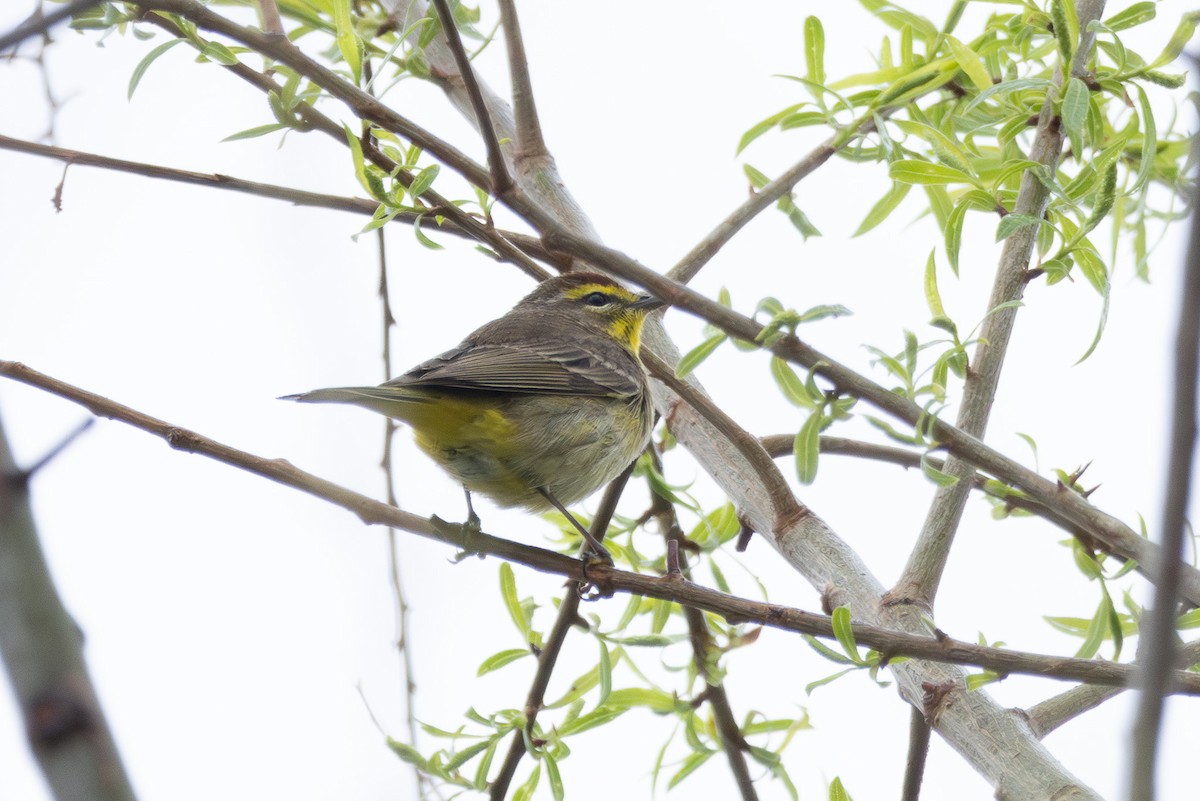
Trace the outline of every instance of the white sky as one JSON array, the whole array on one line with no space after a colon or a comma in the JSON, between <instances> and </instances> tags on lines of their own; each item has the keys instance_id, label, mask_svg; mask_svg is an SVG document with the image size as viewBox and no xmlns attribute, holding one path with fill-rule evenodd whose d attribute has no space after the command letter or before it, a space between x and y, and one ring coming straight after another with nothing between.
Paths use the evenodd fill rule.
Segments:
<instances>
[{"instance_id":1,"label":"white sky","mask_svg":"<svg viewBox=\"0 0 1200 801\"><path fill-rule=\"evenodd\" d=\"M411 774L383 745L366 706L390 735L405 738L384 535L337 509L211 461L170 451L159 439L103 421L35 479L35 513L58 588L86 635L89 666L141 798L385 799L411 794ZM48 203L63 168L47 160L0 151L0 354L252 453L282 458L361 492L380 495L381 419L361 411L282 405L276 396L320 386L381 381L375 240L351 241L364 219L80 167L69 170L61 215ZM736 160L735 143L752 123L802 98L800 86L772 75L803 72L802 25L806 13L823 15L829 75L865 71L883 32L858 5L765 2L748 13L728 3L567 5L541 1L520 6L546 136L573 191L608 242L659 270L671 265L745 196L742 160L775 174L825 136L814 129L769 135ZM1150 286L1134 279L1128 258L1118 262L1108 332L1097 354L1078 367L1099 313L1099 299L1084 281L1028 290L987 439L1008 454L1032 461L1017 431L1037 438L1042 471L1093 462L1085 482L1102 484L1094 502L1132 524L1160 516L1170 353L1182 243L1171 237L1155 251ZM220 144L222 137L271 120L262 97L213 65L197 65L182 46L153 65L130 103L124 97L131 69L154 43L63 32L48 59L55 93L68 101L55 117L56 144L100 154L358 196L344 148L315 134ZM797 308L842 302L856 315L801 330L819 349L866 372L865 343L899 350L904 326L931 340L920 282L934 227L911 202L866 238L849 238L887 183L880 167L833 162L798 187L797 201L825 236L802 243L781 215L768 212L732 242L694 282L706 293L728 285L743 312L768 293ZM859 801L897 796L909 713L893 693L854 675L805 696L804 685L837 669L792 636L766 631L758 644L728 658L730 698L739 717L752 707L780 717L808 708L816 730L799 734L785 758L804 799L820 798L835 775ZM522 644L499 599L496 560L452 562L450 549L400 534L421 720L449 729L465 712L521 706L534 663L528 659L478 680L474 671L487 655ZM936 609L939 626L963 640L983 635L1018 648L1071 654L1079 644L1044 624L1041 615L1090 616L1099 592L1075 571L1061 532L1029 521L993 522L979 499L969 505ZM513 269L480 259L469 244L434 234L448 249L433 254L397 225L388 231L397 372L446 347L517 300L531 285ZM917 473L829 457L801 497L852 544L885 584L897 578L934 488ZM574 738L564 773L571 799L648 796L650 768L672 722L636 709L612 728ZM1120 797L1132 705L1120 699L1051 735L1047 745L1078 777L1108 797ZM764 356L725 350L698 372L719 402L756 434L794 431L803 419L775 391ZM0 382L0 413L22 461L30 463L84 417L82 409L10 382ZM947 310L967 328L982 314L997 255L993 224L971 217L960 280L940 274ZM0 134L36 139L49 119L35 66L19 60L0 68ZM407 510L458 519L462 493L400 436L398 497ZM9 696L0 693L0 801L46 798ZM1196 704L1172 701L1162 766L1163 799L1195 786ZM409 81L391 99L416 120L483 158L469 130L433 89ZM988 786L936 737L926 778L926 798L990 798ZM738 559L766 582L772 600L817 610L818 594L785 568L762 540ZM540 543L548 524L479 502L487 531ZM1005 706L1028 706L1066 685L1013 678L988 690ZM718 757L674 792L680 797L727 797L731 786ZM595 640L573 634L550 697L596 660ZM671 456L667 478L687 482L710 509L718 502L713 486L684 455ZM547 605L561 582L518 568L518 587ZM673 312L667 322L684 350L700 341L700 322ZM506 84L498 43L479 62L492 85ZM1158 34L1165 40L1185 4L1160 2ZM627 603L620 597L584 608L614 622ZM33 4L0 7L0 30L10 29ZM640 514L646 489L632 487L622 511ZM784 798L783 786L763 780L762 798ZM744 593L755 588L736 567L728 571ZM638 664L658 676L653 652ZM865 425L832 432L872 436ZM638 682L623 670L617 686Z\"/></svg>"}]
</instances>

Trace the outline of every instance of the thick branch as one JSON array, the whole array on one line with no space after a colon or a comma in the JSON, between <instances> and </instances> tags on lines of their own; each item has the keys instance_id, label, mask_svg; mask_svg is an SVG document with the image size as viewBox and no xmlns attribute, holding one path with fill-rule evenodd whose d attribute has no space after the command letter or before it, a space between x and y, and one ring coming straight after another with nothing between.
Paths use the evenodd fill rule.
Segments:
<instances>
[{"instance_id":1,"label":"thick branch","mask_svg":"<svg viewBox=\"0 0 1200 801\"><path fill-rule=\"evenodd\" d=\"M56 799L95 799L99 801L130 801L134 794L85 665L80 631L60 600L41 549L29 503L27 474L18 468L3 428L0 424L0 652L20 708L30 746Z\"/></svg>"},{"instance_id":2,"label":"thick branch","mask_svg":"<svg viewBox=\"0 0 1200 801\"><path fill-rule=\"evenodd\" d=\"M1159 549L1118 520L1094 507L1081 495L1041 476L952 425L936 419L930 423L933 435L952 453L1031 495L1035 500L1059 510L1064 517L1101 542L1108 551L1143 563L1156 560ZM550 248L569 252L644 288L671 305L709 322L734 338L755 342L764 329L760 324L680 284L650 270L620 252L573 234L549 220L541 220L550 231L544 238ZM910 400L892 392L853 371L788 333L769 344L765 349L832 382L837 390L858 398L911 425L929 423L926 411ZM1195 604L1200 604L1200 570L1182 564L1182 597ZM702 461L714 476L724 468ZM745 493L745 488L725 487L735 497ZM802 560L792 563L803 572L807 572Z\"/></svg>"},{"instance_id":3,"label":"thick branch","mask_svg":"<svg viewBox=\"0 0 1200 801\"><path fill-rule=\"evenodd\" d=\"M1039 226L1031 225L1020 228L1006 239L974 355L971 361L956 424L961 431L981 440L984 436L1018 310L1016 302L1022 297ZM921 531L898 582L888 595L891 602L915 604L929 613L933 605L970 489L969 477L975 472L972 464L952 452L943 471L961 480L948 486L938 486ZM1054 108L1054 97L1048 95L1043 104L1029 158L1054 174L1063 143L1062 123ZM1050 195L1046 185L1028 168L1024 173L1013 212L1035 219L1043 218ZM1081 38L1074 62L1081 69L1090 54L1096 35L1087 26L1102 15L1104 0L1078 0L1077 9ZM1065 81L1060 68L1055 81L1056 95Z\"/></svg>"},{"instance_id":4,"label":"thick branch","mask_svg":"<svg viewBox=\"0 0 1200 801\"><path fill-rule=\"evenodd\" d=\"M1141 697L1133 732L1134 748L1131 757L1130 799L1154 799L1154 779L1163 707L1163 694L1176 657L1175 621L1185 534L1188 526L1187 509L1193 473L1196 433L1198 367L1200 356L1200 216L1196 209L1200 191L1194 189L1190 238L1180 301L1181 307L1175 346L1174 377L1169 457L1162 527L1162 561L1151 567L1157 578L1152 610L1144 619L1138 659L1145 665L1140 678ZM1193 154L1200 153L1200 146L1193 142Z\"/></svg>"},{"instance_id":5,"label":"thick branch","mask_svg":"<svg viewBox=\"0 0 1200 801\"><path fill-rule=\"evenodd\" d=\"M82 405L97 416L122 422L164 439L172 448L204 456L301 491L346 509L370 525L390 526L456 546L468 552L494 556L544 572L592 584L606 593L621 592L668 600L718 614L734 623L753 622L779 629L828 638L835 638L831 617L784 606L743 599L692 584L677 574L660 577L628 572L593 562L585 567L579 559L439 521L426 519L357 493L299 469L285 460L263 458L234 448L38 372L17 362L0 361L0 374ZM934 636L902 632L857 622L853 631L858 642L879 651L887 660L902 656L945 663L978 666L1002 675L1021 674L1125 687L1134 673L1129 665L1045 655L989 647L952 639L939 632ZM1200 675L1178 670L1172 674L1171 692L1200 696ZM964 701L980 693L968 693L957 700Z\"/></svg>"}]
</instances>

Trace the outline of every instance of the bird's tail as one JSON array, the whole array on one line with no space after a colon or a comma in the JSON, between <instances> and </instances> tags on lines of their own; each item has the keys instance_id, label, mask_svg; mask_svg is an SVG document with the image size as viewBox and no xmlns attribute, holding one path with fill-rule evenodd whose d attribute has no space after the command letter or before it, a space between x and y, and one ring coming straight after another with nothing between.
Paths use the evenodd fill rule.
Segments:
<instances>
[{"instance_id":1,"label":"bird's tail","mask_svg":"<svg viewBox=\"0 0 1200 801\"><path fill-rule=\"evenodd\" d=\"M407 419L406 409L411 409L414 404L425 405L434 399L399 387L347 387L319 389L303 393L282 396L278 399L309 403L345 403L365 407L388 416Z\"/></svg>"}]
</instances>

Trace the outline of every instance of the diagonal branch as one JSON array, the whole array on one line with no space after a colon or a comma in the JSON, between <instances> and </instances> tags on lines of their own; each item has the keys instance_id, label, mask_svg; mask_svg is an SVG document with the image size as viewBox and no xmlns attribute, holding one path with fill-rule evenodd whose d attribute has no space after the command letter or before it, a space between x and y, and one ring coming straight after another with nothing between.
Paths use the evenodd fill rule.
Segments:
<instances>
[{"instance_id":1,"label":"diagonal branch","mask_svg":"<svg viewBox=\"0 0 1200 801\"><path fill-rule=\"evenodd\" d=\"M686 254L666 275L685 285L747 224L760 213L792 190L797 183L828 161L834 154L859 137L876 130L876 113L868 113L822 143L802 159L760 190L754 193ZM881 117L888 117L893 109L885 109L877 113Z\"/></svg>"},{"instance_id":2,"label":"diagonal branch","mask_svg":"<svg viewBox=\"0 0 1200 801\"><path fill-rule=\"evenodd\" d=\"M486 243L505 259L512 262L536 280L543 280L549 275L499 232L477 220L431 189L427 189L420 197L431 204L431 211L443 215L477 240ZM281 41L274 37L246 28L242 28L196 4L185 1L181 4L192 10L199 6L213 30L232 36L231 30L248 32L258 39L271 43L274 51L284 51L298 58L305 64L315 64L285 38ZM300 102L294 110L303 124L321 131L344 146L348 145L345 134L341 126L309 104ZM413 174L388 157L371 143L363 144L363 156L408 188L414 180ZM282 88L270 77L239 62L224 66L228 70L265 93L281 94ZM374 107L386 109L378 100L340 79L336 74L322 68L320 75L310 74L301 69L296 70L333 94L333 90L320 82L321 76L333 86L367 99ZM188 38L175 22L157 13L145 12L142 19L161 28L177 38ZM364 119L370 119L363 113L358 114Z\"/></svg>"},{"instance_id":3,"label":"diagonal branch","mask_svg":"<svg viewBox=\"0 0 1200 801\"><path fill-rule=\"evenodd\" d=\"M57 593L38 537L28 497L28 472L18 468L3 428L0 424L0 652L22 715L30 747L55 798L92 799L99 801L129 801L135 796L84 661L80 631Z\"/></svg>"},{"instance_id":4,"label":"diagonal branch","mask_svg":"<svg viewBox=\"0 0 1200 801\"><path fill-rule=\"evenodd\" d=\"M971 361L956 424L961 431L981 440L984 436L1018 310L1017 302L1023 295L1038 226L1029 225L1019 229L1006 239L974 356ZM975 472L973 465L952 452L943 470L960 481L937 488L921 531L900 578L888 594L889 603L911 603L930 613L970 489L969 477ZM1043 104L1029 158L1054 174L1064 139L1060 118L1054 109L1054 98L1048 94ZM1076 4L1081 38L1068 73L1081 73L1090 55L1096 37L1089 24L1101 17L1105 0L1079 0ZM1028 168L1024 173L1013 212L1035 219L1043 218L1050 196L1049 188ZM1058 93L1065 80L1061 66L1056 73L1054 94Z\"/></svg>"},{"instance_id":5,"label":"diagonal branch","mask_svg":"<svg viewBox=\"0 0 1200 801\"><path fill-rule=\"evenodd\" d=\"M1144 539L1119 520L1094 507L1083 496L1041 476L954 426L937 419L930 421L926 411L912 401L884 388L801 341L794 334L784 334L763 345L764 349L833 383L837 390L863 400L894 417L914 425L929 425L938 441L952 453L1031 495L1032 499L1059 510L1065 518L1104 544L1105 549L1126 559L1156 563L1160 548ZM548 219L538 220L549 231L543 238L551 249L563 250L641 286L669 304L709 322L732 337L752 342L761 340L766 330L761 324L647 268L622 253L574 234ZM1200 570L1182 564L1182 597L1200 605ZM701 459L715 479L728 464L728 451L721 467ZM728 493L735 497L745 494L745 488L722 483ZM792 564L807 575L809 568L799 557ZM828 579L823 570L817 574L818 587ZM693 449L699 444L680 438ZM760 531L770 531L770 526L759 526Z\"/></svg>"},{"instance_id":6,"label":"diagonal branch","mask_svg":"<svg viewBox=\"0 0 1200 801\"><path fill-rule=\"evenodd\" d=\"M517 768L526 751L526 735L532 733L537 717L544 705L545 694L570 627L581 623L579 613L581 585L571 582L560 604L558 613L541 650L537 655L537 668L524 705L525 726L513 733L509 751L497 775L490 783L489 796L492 801L501 801L506 797ZM597 543L604 539L617 505L636 464L632 463L608 485L589 529Z\"/></svg>"},{"instance_id":7,"label":"diagonal branch","mask_svg":"<svg viewBox=\"0 0 1200 801\"><path fill-rule=\"evenodd\" d=\"M256 456L153 417L99 395L65 383L16 362L0 360L0 375L27 384L81 405L99 417L116 420L159 437L176 450L198 454L301 491L350 511L368 525L392 526L420 536L451 544L467 552L495 556L542 572L561 575L578 582L589 582L607 593L622 592L676 602L720 615L733 623L752 622L782 630L836 639L831 617L799 609L736 597L687 582L680 575L652 576L617 569L605 564L588 563L559 553L415 515L350 490L302 470L283 460ZM938 631L932 636L899 631L867 623L854 624L855 641L879 651L886 663L901 656L949 664L978 666L1002 675L1019 674L1126 687L1136 670L1129 665L1031 653L958 641ZM1200 675L1178 670L1171 674L1170 692L1200 696ZM971 706L970 700L983 694L975 691L958 697L955 705ZM897 672L912 662L895 663L891 665Z\"/></svg>"},{"instance_id":8,"label":"diagonal branch","mask_svg":"<svg viewBox=\"0 0 1200 801\"><path fill-rule=\"evenodd\" d=\"M1163 709L1163 696L1178 650L1175 631L1175 621L1185 534L1188 529L1187 510L1194 465L1194 453L1197 431L1197 385L1200 375L1200 216L1196 210L1198 191L1194 189L1189 249L1186 258L1175 347L1174 376L1169 457L1162 524L1162 560L1151 568L1156 575L1154 601L1143 631L1139 650L1144 667L1140 682L1141 695L1133 732L1134 748L1131 756L1130 799L1154 799L1154 779ZM1194 140L1193 155L1200 151Z\"/></svg>"},{"instance_id":9,"label":"diagonal branch","mask_svg":"<svg viewBox=\"0 0 1200 801\"><path fill-rule=\"evenodd\" d=\"M242 179L222 174L196 172L140 162L131 161L12 138L0 134L0 148L58 160L71 165L82 165L211 188L244 193L289 202L298 206L323 208L373 216L379 208L379 202L362 198L332 195ZM530 256L546 261L553 261L554 257L544 246L538 238L516 232L496 230L496 234ZM453 235L479 241L475 229L465 229L449 217L439 229ZM397 214L393 221L410 224L419 216L417 212L404 211ZM548 277L543 271L536 278Z\"/></svg>"},{"instance_id":10,"label":"diagonal branch","mask_svg":"<svg viewBox=\"0 0 1200 801\"><path fill-rule=\"evenodd\" d=\"M41 6L23 22L7 34L0 36L0 52L14 48L27 39L45 34L56 24L76 14L86 11L94 6L98 5L104 0L72 0L48 14L43 14Z\"/></svg>"},{"instance_id":11,"label":"diagonal branch","mask_svg":"<svg viewBox=\"0 0 1200 801\"><path fill-rule=\"evenodd\" d=\"M512 105L515 119L516 147L515 161L519 164L528 158L545 158L548 154L537 112L523 39L520 28L514 0L499 0L499 7L505 38L513 100Z\"/></svg>"},{"instance_id":12,"label":"diagonal branch","mask_svg":"<svg viewBox=\"0 0 1200 801\"><path fill-rule=\"evenodd\" d=\"M491 191L494 196L502 196L512 184L492 121L468 56L463 46L448 0L433 0L442 24L442 31L459 69L475 115L475 120L485 144L488 164L492 181Z\"/></svg>"}]
</instances>

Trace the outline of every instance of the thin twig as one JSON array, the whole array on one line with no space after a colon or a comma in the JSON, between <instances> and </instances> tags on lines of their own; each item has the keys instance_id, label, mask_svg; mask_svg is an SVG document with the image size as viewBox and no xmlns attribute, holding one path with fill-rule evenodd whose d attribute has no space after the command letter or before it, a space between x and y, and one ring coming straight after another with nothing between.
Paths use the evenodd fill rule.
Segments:
<instances>
[{"instance_id":1,"label":"thin twig","mask_svg":"<svg viewBox=\"0 0 1200 801\"><path fill-rule=\"evenodd\" d=\"M702 611L685 605L683 611L693 652L693 660L700 678L704 683L704 696L710 707L722 747L743 801L757 801L758 797L745 755L747 744L735 717L724 682L717 676L711 675L710 656L714 649L712 634ZM685 540L673 502L651 491L653 500L650 514L657 517L668 549L681 564L674 568L668 559L668 575L677 575L681 580L691 581L692 573L680 551L679 544ZM655 454L657 469L662 470L661 459Z\"/></svg>"},{"instance_id":2,"label":"thin twig","mask_svg":"<svg viewBox=\"0 0 1200 801\"><path fill-rule=\"evenodd\" d=\"M43 14L40 3L34 13L10 32L0 37L0 53L17 46L27 39L44 34L52 27L63 20L100 4L104 0L74 0L57 8L49 14Z\"/></svg>"},{"instance_id":3,"label":"thin twig","mask_svg":"<svg viewBox=\"0 0 1200 801\"><path fill-rule=\"evenodd\" d=\"M565 576L577 582L589 582L605 593L621 592L666 600L712 612L734 623L755 622L772 628L836 639L831 617L780 605L739 598L672 577L649 576L617 569L604 563L589 563L549 550L427 519L352 491L299 469L285 460L260 457L223 444L36 371L20 363L0 360L0 374L83 406L97 416L122 422L163 439L175 450L198 454L306 493L348 510L368 525L391 526L474 553L494 556L543 572ZM880 652L888 660L901 656L942 663L977 666L1003 675L1020 674L1125 687L1135 674L1129 665L1046 655L983 646L942 635L929 637L861 623L854 625L855 640ZM1175 670L1170 692L1200 696L1200 675Z\"/></svg>"},{"instance_id":4,"label":"thin twig","mask_svg":"<svg viewBox=\"0 0 1200 801\"><path fill-rule=\"evenodd\" d=\"M775 524L771 531L781 530L811 513L798 501L777 467L758 439L754 437L743 429L707 396L676 376L673 369L648 350L643 350L641 356L651 376L662 382L720 431L753 467L764 484L768 487L775 513ZM666 414L667 427L671 428L671 414Z\"/></svg>"},{"instance_id":5,"label":"thin twig","mask_svg":"<svg viewBox=\"0 0 1200 801\"><path fill-rule=\"evenodd\" d=\"M541 158L548 155L537 111L523 38L514 0L500 0L499 5L502 27L504 32L512 91L512 106L514 114L516 151L515 161L519 163L526 158Z\"/></svg>"},{"instance_id":6,"label":"thin twig","mask_svg":"<svg viewBox=\"0 0 1200 801\"><path fill-rule=\"evenodd\" d=\"M1156 575L1153 609L1144 616L1139 656L1144 668L1139 681L1141 691L1138 711L1133 730L1129 798L1138 801L1154 799L1154 776L1157 760L1164 695L1176 657L1175 620L1192 473L1196 432L1198 364L1200 357L1200 216L1195 209L1200 193L1194 189L1191 232L1180 300L1180 314L1174 352L1174 389L1167 480L1161 531L1161 561L1151 568ZM1200 153L1200 145L1193 142L1193 154Z\"/></svg>"},{"instance_id":7,"label":"thin twig","mask_svg":"<svg viewBox=\"0 0 1200 801\"><path fill-rule=\"evenodd\" d=\"M42 456L31 465L23 469L21 475L26 481L55 459L94 424L94 418L87 418Z\"/></svg>"},{"instance_id":8,"label":"thin twig","mask_svg":"<svg viewBox=\"0 0 1200 801\"><path fill-rule=\"evenodd\" d=\"M180 0L173 5L199 16L200 20L174 7L162 9L185 16L199 24L202 18L205 27L236 39L237 31L256 43L252 46L264 48L260 52L289 65L334 95L351 104L360 118L378 123L375 117L383 115L394 123L404 119L377 100L310 59L287 40L279 41L259 31L239 26L190 0ZM431 205L430 212L445 216L476 240L484 243L537 280L544 280L550 275L496 230L475 219L429 188L420 197ZM345 146L347 141L341 126L307 103L299 103L294 110L304 125L316 128ZM415 177L376 148L364 148L364 157L408 188ZM283 91L273 78L258 72L239 62L224 67L265 93ZM175 22L158 14L147 12L141 18L180 38L188 38ZM482 175L486 185L488 174L476 165L463 176ZM152 6L148 3L140 3L144 9ZM392 130L387 124L380 124L383 129ZM358 104L351 103L346 97L354 99Z\"/></svg>"},{"instance_id":9,"label":"thin twig","mask_svg":"<svg viewBox=\"0 0 1200 801\"><path fill-rule=\"evenodd\" d=\"M918 801L930 743L931 728L920 710L913 706L910 715L909 741L902 790L901 801Z\"/></svg>"},{"instance_id":10,"label":"thin twig","mask_svg":"<svg viewBox=\"0 0 1200 801\"><path fill-rule=\"evenodd\" d=\"M983 323L964 387L955 427L977 439L983 439L1019 308L1017 302L1023 295L1036 238L1037 225L1021 227L1005 240ZM974 466L952 452L943 470L961 481L938 487L930 504L924 524L896 585L886 595L891 603L910 603L929 613L932 608L969 493L970 483L964 480L974 473ZM1037 130L1028 158L1053 173L1062 150L1064 135L1052 94L1046 96L1039 117ZM1050 197L1049 188L1031 169L1024 171L1013 212L1034 219L1042 219ZM1101 17L1104 0L1080 0L1076 4L1081 36L1074 63L1084 65L1096 37L1088 25ZM1056 70L1055 85L1062 86L1064 72L1072 72L1070 65Z\"/></svg>"},{"instance_id":11,"label":"thin twig","mask_svg":"<svg viewBox=\"0 0 1200 801\"><path fill-rule=\"evenodd\" d=\"M249 194L289 202L298 206L325 208L372 216L379 208L379 202L362 198L332 195L242 179L222 174L197 172L109 157L89 152L57 147L0 135L0 148L58 160L70 165L76 164L159 179ZM516 232L497 230L499 235L530 256L546 261L553 261L555 257L544 246L538 238ZM447 219L439 230L458 236L478 241L475 232L464 230L455 220ZM404 211L396 215L394 222L410 224L419 216L417 212ZM536 278L543 280L550 275L543 271Z\"/></svg>"},{"instance_id":12,"label":"thin twig","mask_svg":"<svg viewBox=\"0 0 1200 801\"><path fill-rule=\"evenodd\" d=\"M408 623L409 611L400 570L399 547L396 528L389 526L387 532L390 583L396 608L397 622L396 648L401 660L403 688L405 701L405 714L410 744L416 747L418 740L418 728L415 711L416 687L411 649L410 630ZM379 276L378 291L381 307L382 362L384 381L393 378L391 351L391 334L396 322L390 303L386 243L383 229L376 229L376 237L379 260ZM386 500L389 505L399 507L395 486L393 454L394 441L398 426L392 418L385 416L383 452L380 465L384 473ZM418 798L424 798L428 778L419 770L414 769Z\"/></svg>"},{"instance_id":13,"label":"thin twig","mask_svg":"<svg viewBox=\"0 0 1200 801\"><path fill-rule=\"evenodd\" d=\"M792 190L797 183L820 167L841 149L861 135L865 135L875 130L875 115L867 114L845 130L834 134L774 180L754 193L686 254L666 275L685 285L747 224L760 213ZM878 115L887 118L895 109L882 109Z\"/></svg>"},{"instance_id":14,"label":"thin twig","mask_svg":"<svg viewBox=\"0 0 1200 801\"><path fill-rule=\"evenodd\" d=\"M544 705L545 694L566 638L572 626L580 624L578 612L581 599L579 584L572 582L561 600L556 618L537 657L537 666L524 706L524 726L513 734L508 752L495 778L490 781L489 798L493 801L502 801L506 796L519 764L526 752L526 735L532 733L537 717ZM598 543L604 539L620 498L633 471L633 462L606 488L590 528L593 537ZM585 542L581 547L586 550L590 547Z\"/></svg>"},{"instance_id":15,"label":"thin twig","mask_svg":"<svg viewBox=\"0 0 1200 801\"><path fill-rule=\"evenodd\" d=\"M488 165L492 181L491 194L501 198L512 184L492 121L468 56L464 48L448 0L433 0L442 24L443 33L457 63L476 117L476 122L486 148Z\"/></svg>"}]
</instances>

